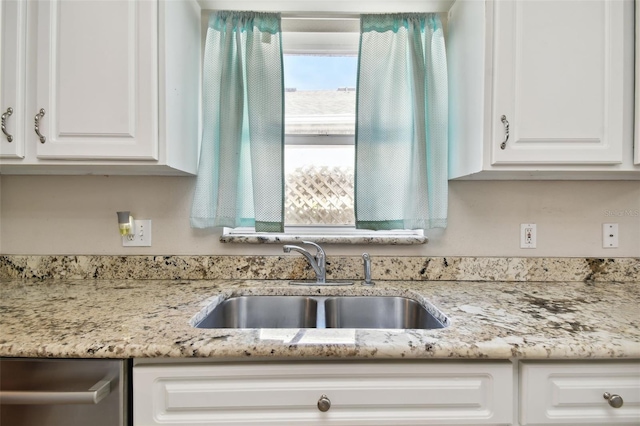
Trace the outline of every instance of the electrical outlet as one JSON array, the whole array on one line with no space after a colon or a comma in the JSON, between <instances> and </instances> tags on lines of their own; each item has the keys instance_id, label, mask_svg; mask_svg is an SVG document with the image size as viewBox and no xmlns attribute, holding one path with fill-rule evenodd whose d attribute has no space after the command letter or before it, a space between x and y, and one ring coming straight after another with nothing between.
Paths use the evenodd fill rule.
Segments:
<instances>
[{"instance_id":1,"label":"electrical outlet","mask_svg":"<svg viewBox=\"0 0 640 426\"><path fill-rule=\"evenodd\" d=\"M525 249L535 249L537 243L536 228L536 224L521 224L520 235L520 248Z\"/></svg>"},{"instance_id":2,"label":"electrical outlet","mask_svg":"<svg viewBox=\"0 0 640 426\"><path fill-rule=\"evenodd\" d=\"M134 220L135 229L135 233L132 235L122 236L122 246L127 247L151 247L151 220Z\"/></svg>"},{"instance_id":3,"label":"electrical outlet","mask_svg":"<svg viewBox=\"0 0 640 426\"><path fill-rule=\"evenodd\" d=\"M619 244L619 232L617 223L603 223L603 248L618 248Z\"/></svg>"}]
</instances>

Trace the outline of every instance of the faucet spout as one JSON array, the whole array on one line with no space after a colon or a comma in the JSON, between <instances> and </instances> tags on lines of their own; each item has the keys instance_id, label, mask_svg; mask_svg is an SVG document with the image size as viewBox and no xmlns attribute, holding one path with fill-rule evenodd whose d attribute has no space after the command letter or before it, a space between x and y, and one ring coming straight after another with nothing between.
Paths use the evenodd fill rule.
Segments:
<instances>
[{"instance_id":1,"label":"faucet spout","mask_svg":"<svg viewBox=\"0 0 640 426\"><path fill-rule=\"evenodd\" d=\"M304 241L302 242L305 244L313 245L317 251L315 256L305 249L301 247L293 245L284 245L282 250L286 253L290 253L292 250L302 254L306 258L316 275L316 284L324 284L326 281L326 258L324 250L319 245L312 242Z\"/></svg>"}]
</instances>

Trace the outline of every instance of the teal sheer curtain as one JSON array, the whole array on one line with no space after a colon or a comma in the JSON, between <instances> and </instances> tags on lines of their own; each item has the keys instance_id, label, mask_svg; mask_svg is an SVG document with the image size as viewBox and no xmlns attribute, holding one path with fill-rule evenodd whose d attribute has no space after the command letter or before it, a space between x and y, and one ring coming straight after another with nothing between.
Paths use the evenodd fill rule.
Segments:
<instances>
[{"instance_id":1,"label":"teal sheer curtain","mask_svg":"<svg viewBox=\"0 0 640 426\"><path fill-rule=\"evenodd\" d=\"M362 15L361 22L357 99L355 200L356 227L360 229L386 230L393 229L425 229L446 226L448 197L447 164L448 91L446 57L443 30L438 16L434 14L390 14L386 15Z\"/></svg>"},{"instance_id":2,"label":"teal sheer curtain","mask_svg":"<svg viewBox=\"0 0 640 426\"><path fill-rule=\"evenodd\" d=\"M283 77L280 14L270 13L216 11L210 15L205 48L203 72L203 130L199 168L191 215L191 225L196 228L254 226L257 232L282 232L284 219L284 172Z\"/></svg>"}]
</instances>

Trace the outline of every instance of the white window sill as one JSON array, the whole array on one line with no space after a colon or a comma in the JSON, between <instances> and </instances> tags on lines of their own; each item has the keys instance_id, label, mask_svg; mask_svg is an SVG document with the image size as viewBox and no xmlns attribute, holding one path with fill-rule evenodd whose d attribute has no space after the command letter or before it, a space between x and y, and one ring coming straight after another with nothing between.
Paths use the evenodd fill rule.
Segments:
<instances>
[{"instance_id":1,"label":"white window sill","mask_svg":"<svg viewBox=\"0 0 640 426\"><path fill-rule=\"evenodd\" d=\"M258 244L280 244L299 243L303 241L310 241L321 244L381 245L411 245L426 244L428 239L421 230L409 231L400 230L396 231L375 231L357 230L353 228L327 227L286 227L284 233L259 233L250 228L224 228L220 240L223 243Z\"/></svg>"}]
</instances>

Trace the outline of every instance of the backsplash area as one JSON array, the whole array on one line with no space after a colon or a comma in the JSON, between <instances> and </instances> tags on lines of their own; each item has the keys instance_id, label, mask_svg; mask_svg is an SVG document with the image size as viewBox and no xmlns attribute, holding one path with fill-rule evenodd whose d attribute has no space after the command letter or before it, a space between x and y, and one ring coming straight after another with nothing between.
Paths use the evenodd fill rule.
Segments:
<instances>
[{"instance_id":1,"label":"backsplash area","mask_svg":"<svg viewBox=\"0 0 640 426\"><path fill-rule=\"evenodd\" d=\"M191 229L189 221L195 177L66 176L16 176L0 174L0 255L73 255L160 256L164 255L197 256L284 256L279 244L237 244L220 242L220 230ZM449 181L449 227L427 230L428 244L404 245L382 245L327 244L325 249L329 257L358 256L367 251L373 256L436 258L446 257L487 258L640 258L640 185L633 181ZM119 233L116 211L130 210L134 218L152 220L152 247L123 247ZM537 224L537 245L535 249L520 249L520 232L522 223ZM619 248L603 248L603 223L619 223Z\"/></svg>"},{"instance_id":2,"label":"backsplash area","mask_svg":"<svg viewBox=\"0 0 640 426\"><path fill-rule=\"evenodd\" d=\"M2 255L0 259L0 279L32 278L41 279L266 279L313 279L314 273L302 257L281 256L119 256L97 255L64 256L46 255ZM507 257L406 257L372 256L372 280L440 280L473 281L575 281L640 282L640 258L529 258ZM363 279L362 259L358 256L329 257L327 259L327 279Z\"/></svg>"}]
</instances>

